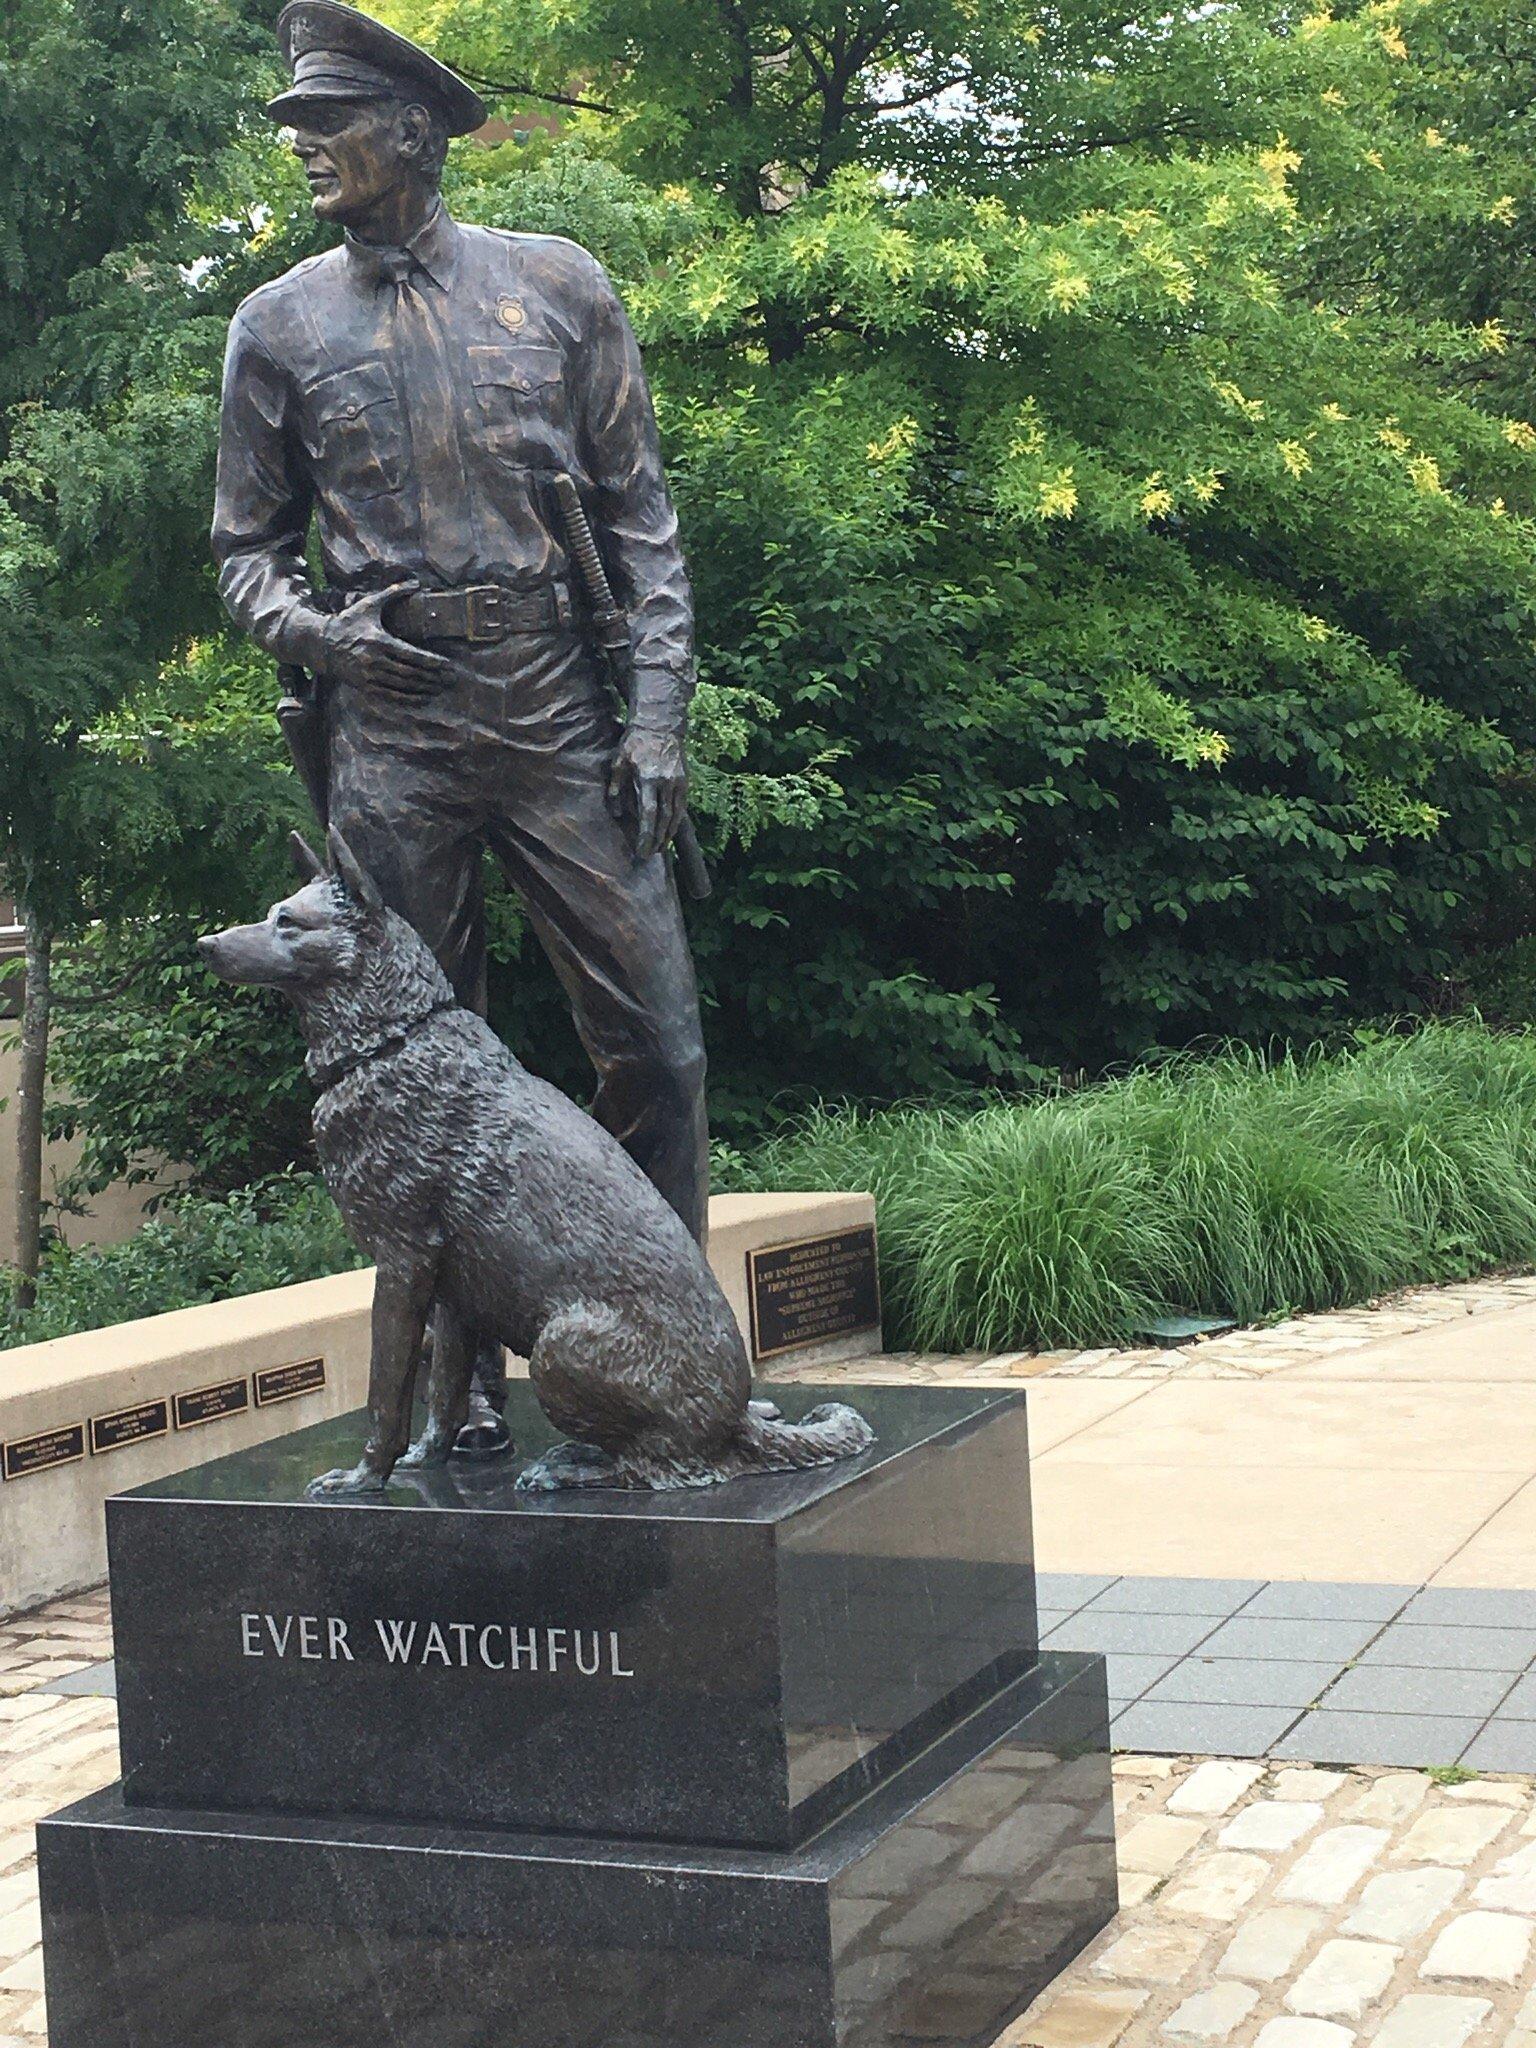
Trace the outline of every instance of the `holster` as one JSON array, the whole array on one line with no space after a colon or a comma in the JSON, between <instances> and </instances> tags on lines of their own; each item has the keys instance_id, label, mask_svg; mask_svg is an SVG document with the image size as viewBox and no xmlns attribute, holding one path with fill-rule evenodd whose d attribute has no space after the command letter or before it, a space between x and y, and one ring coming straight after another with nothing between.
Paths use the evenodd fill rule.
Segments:
<instances>
[{"instance_id":1,"label":"holster","mask_svg":"<svg viewBox=\"0 0 1536 2048\"><path fill-rule=\"evenodd\" d=\"M329 735L320 679L297 664L278 664L278 681L282 693L275 710L296 770L305 789L322 833L328 828L329 790Z\"/></svg>"}]
</instances>

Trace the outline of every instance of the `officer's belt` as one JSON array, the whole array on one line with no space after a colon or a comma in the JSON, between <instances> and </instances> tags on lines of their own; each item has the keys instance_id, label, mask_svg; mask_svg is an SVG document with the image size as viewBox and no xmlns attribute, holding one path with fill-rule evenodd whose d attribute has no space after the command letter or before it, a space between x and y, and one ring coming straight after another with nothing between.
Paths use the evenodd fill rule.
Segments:
<instances>
[{"instance_id":1,"label":"officer's belt","mask_svg":"<svg viewBox=\"0 0 1536 2048\"><path fill-rule=\"evenodd\" d=\"M387 611L388 630L410 641L457 640L473 644L493 644L511 635L555 631L570 625L572 615L570 597L564 582L551 581L523 590L492 584L414 592L395 601Z\"/></svg>"}]
</instances>

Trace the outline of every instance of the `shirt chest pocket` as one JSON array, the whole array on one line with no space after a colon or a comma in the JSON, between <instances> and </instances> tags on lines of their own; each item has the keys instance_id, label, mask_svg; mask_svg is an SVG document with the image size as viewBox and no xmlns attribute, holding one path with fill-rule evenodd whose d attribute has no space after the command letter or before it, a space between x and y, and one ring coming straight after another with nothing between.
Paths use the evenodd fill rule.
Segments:
<instances>
[{"instance_id":1,"label":"shirt chest pocket","mask_svg":"<svg viewBox=\"0 0 1536 2048\"><path fill-rule=\"evenodd\" d=\"M565 426L564 353L557 347L535 344L515 346L475 345L469 349L470 379L474 389L479 423L486 446L505 452L514 453L542 428Z\"/></svg>"},{"instance_id":2,"label":"shirt chest pocket","mask_svg":"<svg viewBox=\"0 0 1536 2048\"><path fill-rule=\"evenodd\" d=\"M356 499L369 499L399 490L404 466L403 424L401 409L390 372L383 362L368 362L317 379L306 391L307 439L321 489Z\"/></svg>"}]
</instances>

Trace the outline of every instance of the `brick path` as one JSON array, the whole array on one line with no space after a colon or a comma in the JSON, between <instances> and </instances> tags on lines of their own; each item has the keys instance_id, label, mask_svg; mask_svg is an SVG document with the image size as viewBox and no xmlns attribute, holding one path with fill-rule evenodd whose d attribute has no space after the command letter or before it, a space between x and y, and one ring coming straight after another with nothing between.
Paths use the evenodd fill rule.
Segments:
<instances>
[{"instance_id":1,"label":"brick path","mask_svg":"<svg viewBox=\"0 0 1536 2048\"><path fill-rule=\"evenodd\" d=\"M92 1697L73 1698L40 1692L37 1688L99 1662L112 1654L106 1592L68 1599L38 1613L0 1624L0 2048L46 2043L33 1827L39 1818L112 1781L118 1772L116 1714L113 1701Z\"/></svg>"},{"instance_id":2,"label":"brick path","mask_svg":"<svg viewBox=\"0 0 1536 2048\"><path fill-rule=\"evenodd\" d=\"M1199 1762L1127 1756L1115 1762L1124 1907L1120 1919L1002 2038L997 2048L1149 2048L1181 2043L1230 2043L1239 2048L1536 2048L1536 1787L1530 1779L1490 1778L1446 1786L1421 1773L1342 1771L1218 1760Z\"/></svg>"}]
</instances>

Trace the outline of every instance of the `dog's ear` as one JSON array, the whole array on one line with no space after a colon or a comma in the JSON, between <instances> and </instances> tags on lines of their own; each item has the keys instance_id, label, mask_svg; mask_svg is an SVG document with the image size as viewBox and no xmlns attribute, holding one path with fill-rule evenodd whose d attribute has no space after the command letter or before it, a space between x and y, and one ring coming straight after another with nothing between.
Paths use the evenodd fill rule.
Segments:
<instances>
[{"instance_id":1,"label":"dog's ear","mask_svg":"<svg viewBox=\"0 0 1536 2048\"><path fill-rule=\"evenodd\" d=\"M326 837L333 870L340 878L349 896L362 907L374 912L381 912L384 906L381 894L336 827L332 826Z\"/></svg>"},{"instance_id":2,"label":"dog's ear","mask_svg":"<svg viewBox=\"0 0 1536 2048\"><path fill-rule=\"evenodd\" d=\"M301 833L294 831L289 836L289 849L294 864L300 876L307 881L322 877L326 872L324 864Z\"/></svg>"}]
</instances>

